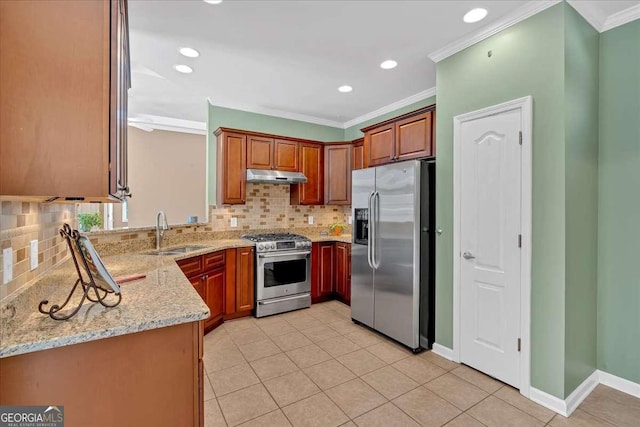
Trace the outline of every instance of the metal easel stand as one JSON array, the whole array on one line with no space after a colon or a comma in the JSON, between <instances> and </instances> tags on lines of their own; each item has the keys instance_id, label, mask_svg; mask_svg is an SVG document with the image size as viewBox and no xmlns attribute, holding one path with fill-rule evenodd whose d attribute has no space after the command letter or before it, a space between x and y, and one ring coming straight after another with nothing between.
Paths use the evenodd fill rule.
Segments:
<instances>
[{"instance_id":1,"label":"metal easel stand","mask_svg":"<svg viewBox=\"0 0 640 427\"><path fill-rule=\"evenodd\" d=\"M97 286L89 268L86 258L82 251L78 245L78 241L80 234L77 230L73 230L67 223L63 227L60 231L61 236L66 239L70 252L72 256L78 277L70 293L62 305L53 304L47 311L42 307L50 303L47 299L40 302L38 309L42 314L48 314L53 320L67 320L77 314L86 299L94 303L98 302L105 307L116 307L120 302L122 297L120 293L116 293L112 290L108 290L101 287ZM78 287L79 283L82 286L83 292L82 298L76 307L68 314L60 313L67 305ZM85 281L82 276L78 259L79 257L90 280ZM118 297L115 303L108 303L106 300L110 294L114 294Z\"/></svg>"}]
</instances>

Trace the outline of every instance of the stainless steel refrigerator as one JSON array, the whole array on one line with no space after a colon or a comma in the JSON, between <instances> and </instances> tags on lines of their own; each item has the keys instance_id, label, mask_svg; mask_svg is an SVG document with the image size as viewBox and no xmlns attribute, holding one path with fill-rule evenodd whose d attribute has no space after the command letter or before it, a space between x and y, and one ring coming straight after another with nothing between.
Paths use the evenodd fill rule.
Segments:
<instances>
[{"instance_id":1,"label":"stainless steel refrigerator","mask_svg":"<svg viewBox=\"0 0 640 427\"><path fill-rule=\"evenodd\" d=\"M414 160L352 171L352 206L353 232L351 261L352 265L351 314L353 320L370 327L416 351L421 348L431 348L434 338L434 238L435 162Z\"/></svg>"}]
</instances>

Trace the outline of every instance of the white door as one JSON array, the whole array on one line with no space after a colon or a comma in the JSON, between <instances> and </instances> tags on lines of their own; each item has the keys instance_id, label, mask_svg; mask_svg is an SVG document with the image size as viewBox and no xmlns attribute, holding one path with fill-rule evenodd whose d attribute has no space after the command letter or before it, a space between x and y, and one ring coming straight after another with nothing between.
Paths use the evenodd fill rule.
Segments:
<instances>
[{"instance_id":1,"label":"white door","mask_svg":"<svg viewBox=\"0 0 640 427\"><path fill-rule=\"evenodd\" d=\"M461 154L460 241L460 358L462 362L517 388L520 386L520 355L519 351L520 323L521 262L519 238L521 231L521 147L519 141L521 126L521 110L518 109L461 123L460 132Z\"/></svg>"}]
</instances>

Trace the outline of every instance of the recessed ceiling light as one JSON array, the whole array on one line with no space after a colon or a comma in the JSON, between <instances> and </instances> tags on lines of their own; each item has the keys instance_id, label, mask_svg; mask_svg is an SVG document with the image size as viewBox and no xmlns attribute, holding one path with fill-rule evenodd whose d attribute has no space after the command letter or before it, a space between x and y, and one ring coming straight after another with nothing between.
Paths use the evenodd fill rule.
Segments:
<instances>
[{"instance_id":1,"label":"recessed ceiling light","mask_svg":"<svg viewBox=\"0 0 640 427\"><path fill-rule=\"evenodd\" d=\"M187 65L179 64L180 65L175 65L174 67L178 72L188 74L193 72L193 69Z\"/></svg>"},{"instance_id":2,"label":"recessed ceiling light","mask_svg":"<svg viewBox=\"0 0 640 427\"><path fill-rule=\"evenodd\" d=\"M480 8L475 8L466 13L463 18L463 21L467 23L474 23L479 21L485 18L487 14L488 13L486 9Z\"/></svg>"},{"instance_id":3,"label":"recessed ceiling light","mask_svg":"<svg viewBox=\"0 0 640 427\"><path fill-rule=\"evenodd\" d=\"M205 2L209 4L214 4L214 5L222 3L222 0L202 0Z\"/></svg>"},{"instance_id":4,"label":"recessed ceiling light","mask_svg":"<svg viewBox=\"0 0 640 427\"><path fill-rule=\"evenodd\" d=\"M393 60L386 60L380 64L380 67L383 69L392 69L396 67L397 66L397 62Z\"/></svg>"},{"instance_id":5,"label":"recessed ceiling light","mask_svg":"<svg viewBox=\"0 0 640 427\"><path fill-rule=\"evenodd\" d=\"M199 57L200 53L196 50L192 48L187 47L179 48L179 52L183 55L190 58L194 58Z\"/></svg>"},{"instance_id":6,"label":"recessed ceiling light","mask_svg":"<svg viewBox=\"0 0 640 427\"><path fill-rule=\"evenodd\" d=\"M345 93L350 92L354 89L351 86L347 85L343 85L338 88L339 91Z\"/></svg>"}]
</instances>

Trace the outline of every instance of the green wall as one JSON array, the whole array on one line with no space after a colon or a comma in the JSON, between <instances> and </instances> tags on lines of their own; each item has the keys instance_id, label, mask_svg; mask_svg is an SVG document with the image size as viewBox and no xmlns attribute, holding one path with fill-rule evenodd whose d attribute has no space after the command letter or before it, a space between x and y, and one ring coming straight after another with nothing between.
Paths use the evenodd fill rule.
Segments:
<instances>
[{"instance_id":1,"label":"green wall","mask_svg":"<svg viewBox=\"0 0 640 427\"><path fill-rule=\"evenodd\" d=\"M601 34L600 39L599 203L598 233L598 369L640 384L640 275L636 267L640 264L640 167L640 19Z\"/></svg>"},{"instance_id":2,"label":"green wall","mask_svg":"<svg viewBox=\"0 0 640 427\"><path fill-rule=\"evenodd\" d=\"M565 127L565 193L566 197L565 238L566 249L565 310L565 373L564 396L568 395L597 369L597 242L598 210L598 103L599 33L570 6L565 5L565 72L564 105Z\"/></svg>"},{"instance_id":3,"label":"green wall","mask_svg":"<svg viewBox=\"0 0 640 427\"><path fill-rule=\"evenodd\" d=\"M532 386L559 397L564 398L565 248L565 209L564 88L564 49L563 34L564 6L561 4L550 8L448 58L437 64L437 121L436 218L438 226L444 231L437 239L436 256L436 343L452 348L453 198L453 116L529 95L533 96L533 197L532 288L532 341L531 380Z\"/></svg>"},{"instance_id":4,"label":"green wall","mask_svg":"<svg viewBox=\"0 0 640 427\"><path fill-rule=\"evenodd\" d=\"M344 132L344 140L349 141L363 137L363 134L360 129L386 120L408 112L416 110L423 107L431 105L436 103L436 95L398 109L386 114L381 115L345 129Z\"/></svg>"}]
</instances>

